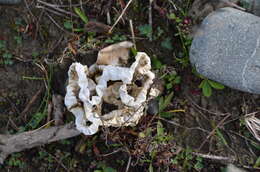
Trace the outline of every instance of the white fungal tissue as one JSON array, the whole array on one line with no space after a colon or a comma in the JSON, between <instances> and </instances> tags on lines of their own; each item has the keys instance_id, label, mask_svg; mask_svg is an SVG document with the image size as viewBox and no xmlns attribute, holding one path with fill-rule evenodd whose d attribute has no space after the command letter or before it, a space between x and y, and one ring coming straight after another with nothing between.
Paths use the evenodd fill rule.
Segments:
<instances>
[{"instance_id":1,"label":"white fungal tissue","mask_svg":"<svg viewBox=\"0 0 260 172\"><path fill-rule=\"evenodd\" d=\"M100 126L112 127L128 126L132 126L136 125L144 113L148 92L153 82L155 76L153 72L151 72L151 64L149 56L146 53L138 52L135 58L135 62L130 67L126 67L128 58L129 50L133 45L131 42L125 41L110 46L103 49L99 52L97 62L88 68L88 67L78 63L73 63L68 71L69 81L65 98L65 104L69 111L73 113L76 119L75 121L77 129L86 135L92 135L96 133ZM105 104L109 107L115 107L111 112L101 112L106 110Z\"/></svg>"}]
</instances>

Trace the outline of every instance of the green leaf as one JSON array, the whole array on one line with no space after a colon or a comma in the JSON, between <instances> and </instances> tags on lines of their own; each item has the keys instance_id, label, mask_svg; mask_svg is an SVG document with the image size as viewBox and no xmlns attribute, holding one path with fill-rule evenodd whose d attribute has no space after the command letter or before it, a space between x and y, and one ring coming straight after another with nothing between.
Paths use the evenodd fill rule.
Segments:
<instances>
[{"instance_id":1,"label":"green leaf","mask_svg":"<svg viewBox=\"0 0 260 172\"><path fill-rule=\"evenodd\" d=\"M105 40L105 43L112 43L116 42L112 39L109 38Z\"/></svg>"},{"instance_id":2,"label":"green leaf","mask_svg":"<svg viewBox=\"0 0 260 172\"><path fill-rule=\"evenodd\" d=\"M32 118L27 125L33 129L37 128L42 120L44 119L45 115L44 113L38 113L34 114Z\"/></svg>"},{"instance_id":3,"label":"green leaf","mask_svg":"<svg viewBox=\"0 0 260 172\"><path fill-rule=\"evenodd\" d=\"M118 172L113 168L109 167L105 167L103 170L103 172Z\"/></svg>"},{"instance_id":4,"label":"green leaf","mask_svg":"<svg viewBox=\"0 0 260 172\"><path fill-rule=\"evenodd\" d=\"M32 52L32 56L35 58L39 56L39 53L34 51Z\"/></svg>"},{"instance_id":5,"label":"green leaf","mask_svg":"<svg viewBox=\"0 0 260 172\"><path fill-rule=\"evenodd\" d=\"M217 127L216 132L217 136L218 136L224 145L228 146L228 144L226 140L223 135Z\"/></svg>"},{"instance_id":6,"label":"green leaf","mask_svg":"<svg viewBox=\"0 0 260 172\"><path fill-rule=\"evenodd\" d=\"M254 168L256 168L260 167L260 157L258 157L254 165Z\"/></svg>"},{"instance_id":7,"label":"green leaf","mask_svg":"<svg viewBox=\"0 0 260 172\"><path fill-rule=\"evenodd\" d=\"M69 30L73 28L73 23L70 21L68 20L64 22L64 27Z\"/></svg>"},{"instance_id":8,"label":"green leaf","mask_svg":"<svg viewBox=\"0 0 260 172\"><path fill-rule=\"evenodd\" d=\"M74 7L74 10L76 13L84 22L86 25L88 23L88 19L86 15L85 16L84 12L82 12L80 8Z\"/></svg>"},{"instance_id":9,"label":"green leaf","mask_svg":"<svg viewBox=\"0 0 260 172\"><path fill-rule=\"evenodd\" d=\"M152 163L150 163L149 168L149 172L153 172L154 171L153 168Z\"/></svg>"},{"instance_id":10,"label":"green leaf","mask_svg":"<svg viewBox=\"0 0 260 172\"><path fill-rule=\"evenodd\" d=\"M204 166L202 165L204 164L199 161L198 160L194 166L195 169L199 170L203 168Z\"/></svg>"},{"instance_id":11,"label":"green leaf","mask_svg":"<svg viewBox=\"0 0 260 172\"><path fill-rule=\"evenodd\" d=\"M152 39L152 27L150 25L146 24L145 25L139 26L138 29L141 35L144 35L150 39Z\"/></svg>"},{"instance_id":12,"label":"green leaf","mask_svg":"<svg viewBox=\"0 0 260 172\"><path fill-rule=\"evenodd\" d=\"M258 144L254 142L251 141L251 143L256 149L260 150L260 144Z\"/></svg>"},{"instance_id":13,"label":"green leaf","mask_svg":"<svg viewBox=\"0 0 260 172\"><path fill-rule=\"evenodd\" d=\"M157 135L159 136L163 136L164 134L164 130L163 125L158 119L157 126Z\"/></svg>"},{"instance_id":14,"label":"green leaf","mask_svg":"<svg viewBox=\"0 0 260 172\"><path fill-rule=\"evenodd\" d=\"M145 138L146 136L144 132L140 132L138 135L139 138Z\"/></svg>"},{"instance_id":15,"label":"green leaf","mask_svg":"<svg viewBox=\"0 0 260 172\"><path fill-rule=\"evenodd\" d=\"M154 35L154 40L158 39L164 32L160 27L157 27L157 32L155 37Z\"/></svg>"},{"instance_id":16,"label":"green leaf","mask_svg":"<svg viewBox=\"0 0 260 172\"><path fill-rule=\"evenodd\" d=\"M175 14L173 13L169 14L168 17L170 19L174 19L175 20L177 18Z\"/></svg>"},{"instance_id":17,"label":"green leaf","mask_svg":"<svg viewBox=\"0 0 260 172\"><path fill-rule=\"evenodd\" d=\"M162 112L170 103L173 97L174 93L172 91L168 96L164 98L163 103L160 98L159 105L159 112Z\"/></svg>"},{"instance_id":18,"label":"green leaf","mask_svg":"<svg viewBox=\"0 0 260 172\"><path fill-rule=\"evenodd\" d=\"M134 48L132 48L130 49L132 54L134 55L132 56L136 56L137 54L137 50Z\"/></svg>"},{"instance_id":19,"label":"green leaf","mask_svg":"<svg viewBox=\"0 0 260 172\"><path fill-rule=\"evenodd\" d=\"M167 83L165 86L167 90L171 89L172 87L172 83Z\"/></svg>"},{"instance_id":20,"label":"green leaf","mask_svg":"<svg viewBox=\"0 0 260 172\"><path fill-rule=\"evenodd\" d=\"M12 54L8 53L4 53L3 56L3 58L7 59L11 59L12 58Z\"/></svg>"},{"instance_id":21,"label":"green leaf","mask_svg":"<svg viewBox=\"0 0 260 172\"><path fill-rule=\"evenodd\" d=\"M161 112L160 115L160 117L164 118L168 118L168 119L173 117L173 113L171 112Z\"/></svg>"},{"instance_id":22,"label":"green leaf","mask_svg":"<svg viewBox=\"0 0 260 172\"><path fill-rule=\"evenodd\" d=\"M171 41L171 38L167 37L169 38L166 38L165 40L161 42L161 47L166 48L164 49L172 50L173 49Z\"/></svg>"},{"instance_id":23,"label":"green leaf","mask_svg":"<svg viewBox=\"0 0 260 172\"><path fill-rule=\"evenodd\" d=\"M180 23L182 20L173 13L172 13L168 15L168 18L174 20L178 23Z\"/></svg>"},{"instance_id":24,"label":"green leaf","mask_svg":"<svg viewBox=\"0 0 260 172\"><path fill-rule=\"evenodd\" d=\"M0 49L5 49L6 47L6 41L2 40L0 40Z\"/></svg>"},{"instance_id":25,"label":"green leaf","mask_svg":"<svg viewBox=\"0 0 260 172\"><path fill-rule=\"evenodd\" d=\"M202 87L203 95L207 97L210 97L212 94L212 89L207 80L204 80Z\"/></svg>"},{"instance_id":26,"label":"green leaf","mask_svg":"<svg viewBox=\"0 0 260 172\"><path fill-rule=\"evenodd\" d=\"M154 69L159 69L163 67L163 65L159 59L155 57L152 57L152 65Z\"/></svg>"},{"instance_id":27,"label":"green leaf","mask_svg":"<svg viewBox=\"0 0 260 172\"><path fill-rule=\"evenodd\" d=\"M15 39L17 44L22 44L22 37L20 36L14 36L14 40Z\"/></svg>"},{"instance_id":28,"label":"green leaf","mask_svg":"<svg viewBox=\"0 0 260 172\"><path fill-rule=\"evenodd\" d=\"M76 32L83 32L85 30L82 28L73 28L73 31Z\"/></svg>"},{"instance_id":29,"label":"green leaf","mask_svg":"<svg viewBox=\"0 0 260 172\"><path fill-rule=\"evenodd\" d=\"M181 77L180 76L176 76L176 77L173 82L175 84L180 84L181 80Z\"/></svg>"},{"instance_id":30,"label":"green leaf","mask_svg":"<svg viewBox=\"0 0 260 172\"><path fill-rule=\"evenodd\" d=\"M212 87L216 89L220 90L225 88L224 85L223 85L219 83L214 81L208 80L208 82L210 85Z\"/></svg>"},{"instance_id":31,"label":"green leaf","mask_svg":"<svg viewBox=\"0 0 260 172\"><path fill-rule=\"evenodd\" d=\"M204 84L206 81L207 80L202 80L202 81L198 87L201 88L202 88Z\"/></svg>"},{"instance_id":32,"label":"green leaf","mask_svg":"<svg viewBox=\"0 0 260 172\"><path fill-rule=\"evenodd\" d=\"M174 156L176 157L173 159L171 159L171 163L174 164L178 164L178 156Z\"/></svg>"}]
</instances>

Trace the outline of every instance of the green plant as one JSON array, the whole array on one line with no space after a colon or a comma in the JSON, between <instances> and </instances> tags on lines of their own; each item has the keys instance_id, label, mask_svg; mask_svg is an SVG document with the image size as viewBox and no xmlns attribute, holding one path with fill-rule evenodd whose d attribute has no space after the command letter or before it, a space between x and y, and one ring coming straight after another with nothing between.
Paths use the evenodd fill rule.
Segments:
<instances>
[{"instance_id":1,"label":"green plant","mask_svg":"<svg viewBox=\"0 0 260 172\"><path fill-rule=\"evenodd\" d=\"M224 85L221 84L214 81L210 80L206 78L204 78L201 83L200 82L199 88L201 88L204 96L209 97L212 95L212 89L214 89L221 90L225 88Z\"/></svg>"},{"instance_id":2,"label":"green plant","mask_svg":"<svg viewBox=\"0 0 260 172\"><path fill-rule=\"evenodd\" d=\"M155 144L164 144L173 139L172 135L166 133L165 129L162 123L160 123L162 122L158 120L157 123L156 131L157 131L155 138L155 140L153 140L157 143Z\"/></svg>"},{"instance_id":3,"label":"green plant","mask_svg":"<svg viewBox=\"0 0 260 172\"><path fill-rule=\"evenodd\" d=\"M88 22L88 18L83 11L80 10L82 9L75 7L74 6L74 10L76 14L80 17L85 24L89 23Z\"/></svg>"},{"instance_id":4,"label":"green plant","mask_svg":"<svg viewBox=\"0 0 260 172\"><path fill-rule=\"evenodd\" d=\"M147 39L148 37L151 42L152 38L152 34L153 36L152 31L152 27L150 25L146 24L144 25L142 25L138 27L138 29L141 35L143 35L147 37Z\"/></svg>"},{"instance_id":5,"label":"green plant","mask_svg":"<svg viewBox=\"0 0 260 172\"><path fill-rule=\"evenodd\" d=\"M74 23L76 26L76 23L75 23L70 20L65 20L63 23L64 28L68 30L71 30L75 32L84 32L85 29L78 25L79 27L80 28L74 27ZM85 14L80 8L76 7L74 7L74 11L85 24L87 24L89 20L88 21L88 17Z\"/></svg>"},{"instance_id":6,"label":"green plant","mask_svg":"<svg viewBox=\"0 0 260 172\"><path fill-rule=\"evenodd\" d=\"M35 114L34 114L26 125L25 128L25 130L35 129L40 126L40 125L44 119L46 119L48 109L49 101L51 98L51 83L53 75L53 65L49 65L48 68L49 66L48 74L45 79L47 82L47 89L39 107L38 108ZM22 77L25 79L34 79L39 80L37 79L42 79L44 78L31 77L27 78Z\"/></svg>"},{"instance_id":7,"label":"green plant","mask_svg":"<svg viewBox=\"0 0 260 172\"><path fill-rule=\"evenodd\" d=\"M5 40L0 40L0 55L2 55L2 61L0 61L0 64L8 65L12 65L13 63L13 56L7 49L6 43L7 44Z\"/></svg>"},{"instance_id":8,"label":"green plant","mask_svg":"<svg viewBox=\"0 0 260 172\"><path fill-rule=\"evenodd\" d=\"M158 39L164 34L164 30L162 30L160 26L158 26L156 32L153 36L153 40L157 40Z\"/></svg>"},{"instance_id":9,"label":"green plant","mask_svg":"<svg viewBox=\"0 0 260 172\"><path fill-rule=\"evenodd\" d=\"M164 75L163 78L164 79L166 84L165 85L166 89L168 90L172 89L174 85L182 83L181 82L181 77L179 75L178 76L176 72L172 72L174 73Z\"/></svg>"},{"instance_id":10,"label":"green plant","mask_svg":"<svg viewBox=\"0 0 260 172\"><path fill-rule=\"evenodd\" d=\"M13 60L12 59L13 55L7 51L4 51L6 52L2 54L3 60L3 64L8 65L12 65L13 64Z\"/></svg>"},{"instance_id":11,"label":"green plant","mask_svg":"<svg viewBox=\"0 0 260 172\"><path fill-rule=\"evenodd\" d=\"M111 37L106 39L105 42L106 43L114 43L127 40L127 37L124 35L120 35L116 34Z\"/></svg>"},{"instance_id":12,"label":"green plant","mask_svg":"<svg viewBox=\"0 0 260 172\"><path fill-rule=\"evenodd\" d=\"M67 20L65 21L64 21L63 25L66 29L70 30L73 29L73 22L69 21L71 20Z\"/></svg>"},{"instance_id":13,"label":"green plant","mask_svg":"<svg viewBox=\"0 0 260 172\"><path fill-rule=\"evenodd\" d=\"M196 158L196 162L194 166L195 169L200 170L203 168L204 168L203 162L203 158L198 156Z\"/></svg>"},{"instance_id":14,"label":"green plant","mask_svg":"<svg viewBox=\"0 0 260 172\"><path fill-rule=\"evenodd\" d=\"M22 43L22 37L20 36L14 36L14 38L16 42L16 44L21 45Z\"/></svg>"},{"instance_id":15,"label":"green plant","mask_svg":"<svg viewBox=\"0 0 260 172\"><path fill-rule=\"evenodd\" d=\"M164 97L160 97L159 102L159 112L162 112L170 103L173 97L174 93L172 91L170 94Z\"/></svg>"},{"instance_id":16,"label":"green plant","mask_svg":"<svg viewBox=\"0 0 260 172\"><path fill-rule=\"evenodd\" d=\"M53 166L51 165L54 161L54 159L52 155L51 155L46 151L42 149L42 150L38 152L39 156L37 157L41 160L48 162L48 168L51 168Z\"/></svg>"},{"instance_id":17,"label":"green plant","mask_svg":"<svg viewBox=\"0 0 260 172\"><path fill-rule=\"evenodd\" d=\"M183 171L189 170L187 171L189 171L193 169L200 170L204 167L203 163L203 159L202 158L198 156L195 156L192 154L192 150L189 148L187 148L183 150L172 159L171 158L171 163L175 165L177 165L181 167Z\"/></svg>"},{"instance_id":18,"label":"green plant","mask_svg":"<svg viewBox=\"0 0 260 172\"><path fill-rule=\"evenodd\" d=\"M181 12L180 15L181 15L180 17L175 15L174 13L170 13L168 16L168 19L173 20L176 24L176 28L178 32L174 35L177 36L180 38L180 39L182 47L182 52L183 52L181 56L176 57L177 62L181 63L185 68L189 63L189 48L191 44L192 40L190 36L189 35L188 27L191 25L191 21L187 18L187 12ZM180 55L179 53L178 55Z\"/></svg>"},{"instance_id":19,"label":"green plant","mask_svg":"<svg viewBox=\"0 0 260 172\"><path fill-rule=\"evenodd\" d=\"M161 47L162 47L168 50L173 50L173 47L171 43L171 38L169 37L165 38L161 43Z\"/></svg>"},{"instance_id":20,"label":"green plant","mask_svg":"<svg viewBox=\"0 0 260 172\"><path fill-rule=\"evenodd\" d=\"M145 24L138 27L138 29L140 34L147 37L150 41L154 40L158 40L164 33L164 31L159 25L157 28L155 32L153 32L153 28L149 25L147 24ZM164 41L164 43L162 43L162 47L167 48L165 47L169 48L171 45L168 44L170 40L170 38L166 38Z\"/></svg>"},{"instance_id":21,"label":"green plant","mask_svg":"<svg viewBox=\"0 0 260 172\"><path fill-rule=\"evenodd\" d=\"M154 69L158 69L158 70L163 68L167 66L161 63L161 62L156 56L152 56L151 61L153 70Z\"/></svg>"},{"instance_id":22,"label":"green plant","mask_svg":"<svg viewBox=\"0 0 260 172\"><path fill-rule=\"evenodd\" d=\"M20 153L16 153L12 154L7 162L8 165L11 166L22 168L26 167L25 166L25 164L21 159L22 154Z\"/></svg>"},{"instance_id":23,"label":"green plant","mask_svg":"<svg viewBox=\"0 0 260 172\"><path fill-rule=\"evenodd\" d=\"M117 170L113 169L115 168L109 167L104 163L103 162L99 162L97 166L98 169L94 170L94 172L117 172Z\"/></svg>"},{"instance_id":24,"label":"green plant","mask_svg":"<svg viewBox=\"0 0 260 172\"><path fill-rule=\"evenodd\" d=\"M29 128L34 129L38 127L41 121L45 118L46 114L44 113L39 112L33 115L33 116L27 125L27 127L31 127Z\"/></svg>"},{"instance_id":25,"label":"green plant","mask_svg":"<svg viewBox=\"0 0 260 172\"><path fill-rule=\"evenodd\" d=\"M4 40L0 40L0 50L4 50L6 47L6 41Z\"/></svg>"}]
</instances>

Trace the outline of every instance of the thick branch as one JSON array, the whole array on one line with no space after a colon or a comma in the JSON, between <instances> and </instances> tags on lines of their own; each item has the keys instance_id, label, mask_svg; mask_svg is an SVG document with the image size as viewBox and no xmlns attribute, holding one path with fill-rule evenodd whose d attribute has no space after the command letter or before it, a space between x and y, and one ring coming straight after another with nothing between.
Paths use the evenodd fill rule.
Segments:
<instances>
[{"instance_id":1,"label":"thick branch","mask_svg":"<svg viewBox=\"0 0 260 172\"><path fill-rule=\"evenodd\" d=\"M75 127L73 123L72 123L64 125L52 127L45 129L36 130L32 131L24 132L19 134L11 135L0 135L0 164L2 164L8 155L12 154L10 153L18 152L38 146L39 146L53 142L69 138L74 137L80 134L80 133Z\"/></svg>"}]
</instances>

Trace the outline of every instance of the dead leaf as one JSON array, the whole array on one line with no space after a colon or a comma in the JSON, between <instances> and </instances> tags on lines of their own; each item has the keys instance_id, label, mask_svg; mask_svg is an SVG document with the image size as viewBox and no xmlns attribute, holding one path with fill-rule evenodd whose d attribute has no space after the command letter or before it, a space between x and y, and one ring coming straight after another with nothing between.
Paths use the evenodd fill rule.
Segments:
<instances>
[{"instance_id":1,"label":"dead leaf","mask_svg":"<svg viewBox=\"0 0 260 172\"><path fill-rule=\"evenodd\" d=\"M77 53L77 49L76 51L75 45L74 45L70 42L69 41L68 46L69 50L74 54L72 55L76 55Z\"/></svg>"},{"instance_id":2,"label":"dead leaf","mask_svg":"<svg viewBox=\"0 0 260 172\"><path fill-rule=\"evenodd\" d=\"M93 146L93 151L96 156L100 156L100 152L96 145L94 143Z\"/></svg>"},{"instance_id":3,"label":"dead leaf","mask_svg":"<svg viewBox=\"0 0 260 172\"><path fill-rule=\"evenodd\" d=\"M103 33L108 33L108 31L109 31L111 27L105 24L99 22L93 21L89 21L85 26L85 30L88 32Z\"/></svg>"}]
</instances>

